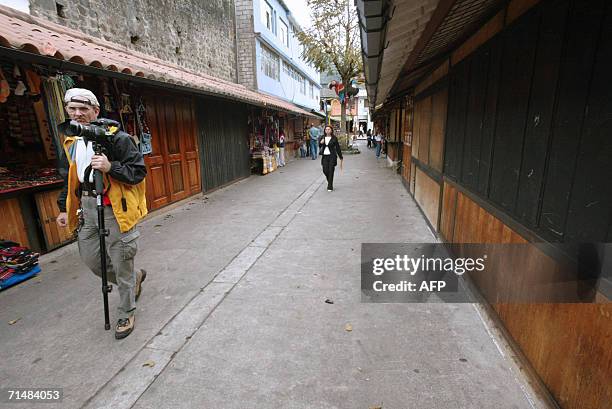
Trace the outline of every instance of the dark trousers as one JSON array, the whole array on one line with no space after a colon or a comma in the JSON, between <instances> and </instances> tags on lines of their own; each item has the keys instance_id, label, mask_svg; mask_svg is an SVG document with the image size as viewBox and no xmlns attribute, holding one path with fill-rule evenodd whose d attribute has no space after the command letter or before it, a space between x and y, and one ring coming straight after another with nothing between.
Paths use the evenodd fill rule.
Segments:
<instances>
[{"instance_id":1,"label":"dark trousers","mask_svg":"<svg viewBox=\"0 0 612 409\"><path fill-rule=\"evenodd\" d=\"M333 191L333 180L335 168L332 155L324 155L322 159L322 164L323 172L327 179L328 185L327 189L332 189Z\"/></svg>"}]
</instances>

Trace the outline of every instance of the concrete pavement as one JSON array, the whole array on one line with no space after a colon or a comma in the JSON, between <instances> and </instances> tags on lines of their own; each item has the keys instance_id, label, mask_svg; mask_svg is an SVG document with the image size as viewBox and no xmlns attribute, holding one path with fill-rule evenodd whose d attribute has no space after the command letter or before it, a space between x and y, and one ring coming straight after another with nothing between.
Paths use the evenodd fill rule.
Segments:
<instances>
[{"instance_id":1,"label":"concrete pavement","mask_svg":"<svg viewBox=\"0 0 612 409\"><path fill-rule=\"evenodd\" d=\"M113 333L104 331L99 283L80 261L74 245L42 258L42 275L0 294L0 387L63 387L64 402L44 407L79 408L371 408L526 408L541 407L501 343L473 304L366 304L360 302L360 245L364 242L427 242L436 241L411 197L381 159L362 145L362 155L346 156L344 173L336 171L335 192L326 192L319 161L297 160L267 176L255 176L146 220L141 226L142 234L136 264L149 272L138 307L135 332L123 341L115 341ZM110 298L113 315L118 296L114 291Z\"/></svg>"}]
</instances>

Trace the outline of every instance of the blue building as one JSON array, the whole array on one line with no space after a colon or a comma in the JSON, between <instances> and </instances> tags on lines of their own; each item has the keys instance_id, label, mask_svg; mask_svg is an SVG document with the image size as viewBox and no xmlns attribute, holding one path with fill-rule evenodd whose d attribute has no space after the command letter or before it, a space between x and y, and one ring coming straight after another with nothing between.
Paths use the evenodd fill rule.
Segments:
<instances>
[{"instance_id":1,"label":"blue building","mask_svg":"<svg viewBox=\"0 0 612 409\"><path fill-rule=\"evenodd\" d=\"M316 69L305 62L301 57L301 45L294 34L301 29L283 0L236 0L236 20L238 81L249 87L281 98L300 106L320 111L320 74Z\"/></svg>"}]
</instances>

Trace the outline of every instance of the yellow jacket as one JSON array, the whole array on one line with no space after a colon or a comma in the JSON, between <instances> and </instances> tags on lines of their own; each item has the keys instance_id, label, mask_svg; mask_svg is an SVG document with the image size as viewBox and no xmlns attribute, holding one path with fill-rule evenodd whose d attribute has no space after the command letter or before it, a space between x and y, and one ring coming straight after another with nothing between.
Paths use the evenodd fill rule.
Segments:
<instances>
[{"instance_id":1,"label":"yellow jacket","mask_svg":"<svg viewBox=\"0 0 612 409\"><path fill-rule=\"evenodd\" d=\"M145 184L145 179L136 184L132 184L124 183L112 177L107 173L104 178L105 190L111 203L113 212L120 228L121 232L126 232L136 225L148 212L146 203ZM80 186L80 182L77 175L77 167L75 159L76 151L76 137L66 137L64 143L64 149L69 165L67 181L67 188L65 204L68 221L68 226L70 231L74 231L78 226L78 215L77 211L80 207L80 199L77 193ZM121 199L125 199L125 210ZM126 133L121 136L129 138Z\"/></svg>"}]
</instances>

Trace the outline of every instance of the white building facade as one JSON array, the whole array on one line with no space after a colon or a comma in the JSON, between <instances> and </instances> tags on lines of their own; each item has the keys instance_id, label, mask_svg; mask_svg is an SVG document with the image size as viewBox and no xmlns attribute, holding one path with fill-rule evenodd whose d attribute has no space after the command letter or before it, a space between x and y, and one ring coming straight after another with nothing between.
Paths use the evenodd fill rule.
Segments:
<instances>
[{"instance_id":1,"label":"white building facade","mask_svg":"<svg viewBox=\"0 0 612 409\"><path fill-rule=\"evenodd\" d=\"M301 57L301 46L295 34L300 28L283 0L236 0L236 13L238 56L238 79L240 83L262 92L270 94L311 110L319 111L320 85L320 74L316 69L305 62Z\"/></svg>"}]
</instances>

